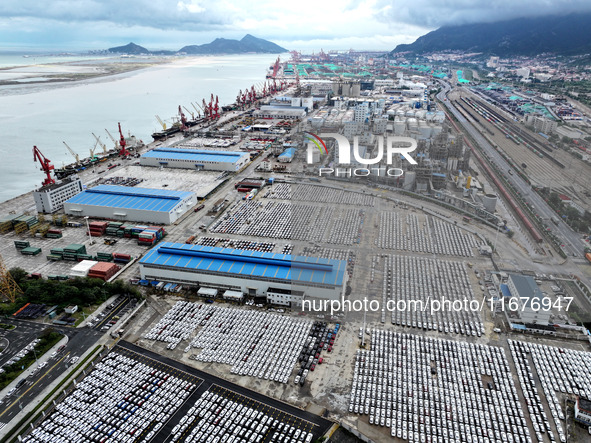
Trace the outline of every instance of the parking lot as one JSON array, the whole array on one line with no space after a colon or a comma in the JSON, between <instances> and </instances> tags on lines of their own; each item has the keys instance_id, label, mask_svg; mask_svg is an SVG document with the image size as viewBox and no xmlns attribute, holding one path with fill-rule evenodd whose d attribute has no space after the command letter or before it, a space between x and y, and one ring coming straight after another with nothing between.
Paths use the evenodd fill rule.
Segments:
<instances>
[{"instance_id":1,"label":"parking lot","mask_svg":"<svg viewBox=\"0 0 591 443\"><path fill-rule=\"evenodd\" d=\"M509 345L516 368L535 433L538 441L544 441L544 434L552 441L557 440L566 443L566 420L565 399L574 399L573 395L587 398L591 397L591 375L588 369L591 364L591 353L517 340L509 340Z\"/></svg>"},{"instance_id":2,"label":"parking lot","mask_svg":"<svg viewBox=\"0 0 591 443\"><path fill-rule=\"evenodd\" d=\"M282 383L287 383L294 368L298 357L309 335L312 325L310 321L264 312L222 307L211 304L192 303L179 301L143 337L148 340L164 342L168 350L172 350L181 345L186 353L200 348L200 352L192 354L190 358L202 362L212 362L230 365L229 372L236 375L262 378Z\"/></svg>"},{"instance_id":3,"label":"parking lot","mask_svg":"<svg viewBox=\"0 0 591 443\"><path fill-rule=\"evenodd\" d=\"M348 412L368 417L370 425L388 428L392 437L408 441L423 442L459 441L466 442L495 441L500 442L531 441L526 420L503 348L373 329L371 337L371 350L358 350Z\"/></svg>"},{"instance_id":4,"label":"parking lot","mask_svg":"<svg viewBox=\"0 0 591 443\"><path fill-rule=\"evenodd\" d=\"M95 365L93 371L77 384L75 389L47 415L23 441L40 442L52 440L55 436L59 436L61 441L79 442L84 441L150 441L176 412L179 408L204 380L166 365L155 365L150 361L141 361L126 351L121 352L118 347Z\"/></svg>"},{"instance_id":5,"label":"parking lot","mask_svg":"<svg viewBox=\"0 0 591 443\"><path fill-rule=\"evenodd\" d=\"M373 207L375 204L375 197L361 193L348 192L343 190L323 186L319 186L304 184L295 184L279 183L268 190L262 195L267 198L286 200L303 201L321 203L328 203L336 205L348 205Z\"/></svg>"},{"instance_id":6,"label":"parking lot","mask_svg":"<svg viewBox=\"0 0 591 443\"><path fill-rule=\"evenodd\" d=\"M108 355L95 365L93 369L60 404L22 440L25 441L48 441L58 435L65 441L125 441L152 442L185 441L212 441L217 436L227 435L226 442L247 442L294 441L312 441L327 431L330 422L257 393L201 372L126 342L121 342Z\"/></svg>"},{"instance_id":7,"label":"parking lot","mask_svg":"<svg viewBox=\"0 0 591 443\"><path fill-rule=\"evenodd\" d=\"M481 242L472 234L463 231L453 224L441 220L437 218L426 215L407 214L406 216L395 212L381 212L380 217L380 229L375 244L378 248L427 253L470 257L474 255L474 250Z\"/></svg>"},{"instance_id":8,"label":"parking lot","mask_svg":"<svg viewBox=\"0 0 591 443\"><path fill-rule=\"evenodd\" d=\"M408 256L398 256L387 256L384 262L383 296L385 300L392 300L397 308L392 310L391 317L392 324L420 329L433 330L447 334L451 333L480 336L484 333L484 326L480 312L464 308L464 300L471 301L476 299L465 266L462 262L438 260ZM442 305L441 309L432 312L432 301L448 300L452 302L460 303L461 308L446 307Z\"/></svg>"}]
</instances>

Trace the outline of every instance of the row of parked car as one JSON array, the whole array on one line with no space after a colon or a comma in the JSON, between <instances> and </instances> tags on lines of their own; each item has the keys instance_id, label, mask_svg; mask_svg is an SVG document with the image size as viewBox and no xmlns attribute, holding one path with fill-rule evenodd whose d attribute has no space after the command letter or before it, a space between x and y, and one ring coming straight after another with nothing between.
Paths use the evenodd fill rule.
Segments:
<instances>
[{"instance_id":1,"label":"row of parked car","mask_svg":"<svg viewBox=\"0 0 591 443\"><path fill-rule=\"evenodd\" d=\"M585 393L585 388L591 379L587 371L580 370L590 363L590 353L568 350L568 357L566 354L567 350L557 348L518 341L508 340L511 352L523 390L525 400L536 436L539 442L544 441L544 436L546 432L550 441L557 441L566 442L566 435L563 428L563 423L565 416L561 403L557 396L557 392L573 394L574 388L579 393ZM540 395L537 388L533 372L528 359L530 354L550 409L557 432L557 439L554 435Z\"/></svg>"},{"instance_id":2,"label":"row of parked car","mask_svg":"<svg viewBox=\"0 0 591 443\"><path fill-rule=\"evenodd\" d=\"M177 411L195 389L199 379L188 380L172 375L168 371L160 370L116 351L108 354L102 361L95 365L94 370L76 385L75 389L45 417L45 419L23 438L23 442L101 442L149 442Z\"/></svg>"},{"instance_id":3,"label":"row of parked car","mask_svg":"<svg viewBox=\"0 0 591 443\"><path fill-rule=\"evenodd\" d=\"M231 365L230 373L273 380L282 383L287 383L302 348L312 329L312 324L309 320L297 319L272 313L222 307L212 305L180 301L175 304L143 338L165 342L168 349L174 349L181 341L189 339L195 330L199 330L193 339L184 349L185 353L195 349L202 349L199 353L191 356L195 361L214 362Z\"/></svg>"},{"instance_id":4,"label":"row of parked car","mask_svg":"<svg viewBox=\"0 0 591 443\"><path fill-rule=\"evenodd\" d=\"M303 386L309 371L314 371L317 364L322 364L323 360L321 356L322 351L332 352L332 347L340 326L338 323L334 329L329 328L326 322L315 321L310 332L310 334L305 343L299 357L300 368L294 380L294 383Z\"/></svg>"},{"instance_id":5,"label":"row of parked car","mask_svg":"<svg viewBox=\"0 0 591 443\"><path fill-rule=\"evenodd\" d=\"M349 408L349 412L369 415L369 424L390 427L392 436L413 442L437 442L441 441L460 442L531 442L530 433L506 357L503 348L379 330L372 330L371 349L357 351Z\"/></svg>"},{"instance_id":6,"label":"row of parked car","mask_svg":"<svg viewBox=\"0 0 591 443\"><path fill-rule=\"evenodd\" d=\"M311 443L313 436L312 432L308 432L302 428L310 426L302 420L295 420L290 416L290 422L285 422L273 416L280 416L280 411L266 409L262 410L264 405L258 402L253 404L252 399L239 395L225 389L216 387L215 392L211 389L204 392L173 429L171 435L171 442L182 441L187 443L193 442L232 443L246 442L250 443L271 442L300 442Z\"/></svg>"}]
</instances>

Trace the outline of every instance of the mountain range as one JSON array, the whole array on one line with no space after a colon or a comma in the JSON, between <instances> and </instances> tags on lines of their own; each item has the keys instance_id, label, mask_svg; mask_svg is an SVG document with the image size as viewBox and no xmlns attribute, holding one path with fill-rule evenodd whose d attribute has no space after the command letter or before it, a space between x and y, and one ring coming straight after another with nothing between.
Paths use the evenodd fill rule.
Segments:
<instances>
[{"instance_id":1,"label":"mountain range","mask_svg":"<svg viewBox=\"0 0 591 443\"><path fill-rule=\"evenodd\" d=\"M400 44L390 53L394 54L408 52L415 54L453 50L468 52L480 52L488 55L507 56L522 55L527 56L545 53L553 53L559 55L575 55L591 53L591 13L581 13L561 16L549 16L533 18L522 18L490 23L484 23L444 26L420 37L411 44Z\"/></svg>"},{"instance_id":2,"label":"mountain range","mask_svg":"<svg viewBox=\"0 0 591 443\"><path fill-rule=\"evenodd\" d=\"M267 40L255 37L247 33L241 40L218 38L210 43L199 45L193 45L185 46L177 51L151 51L139 45L132 43L122 46L109 48L107 52L139 55L140 54L167 55L181 54L200 55L231 54L256 53L270 53L275 54L287 52L287 49Z\"/></svg>"}]
</instances>

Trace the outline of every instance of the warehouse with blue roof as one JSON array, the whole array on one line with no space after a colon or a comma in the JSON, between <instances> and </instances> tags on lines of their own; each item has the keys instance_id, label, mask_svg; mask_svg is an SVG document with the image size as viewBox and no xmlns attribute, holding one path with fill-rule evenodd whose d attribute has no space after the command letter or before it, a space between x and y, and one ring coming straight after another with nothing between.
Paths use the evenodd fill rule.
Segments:
<instances>
[{"instance_id":1,"label":"warehouse with blue roof","mask_svg":"<svg viewBox=\"0 0 591 443\"><path fill-rule=\"evenodd\" d=\"M122 221L145 222L159 224L171 224L197 204L197 196L192 192L108 185L100 185L84 191L71 198L64 203L64 212L70 215L112 219Z\"/></svg>"},{"instance_id":2,"label":"warehouse with blue roof","mask_svg":"<svg viewBox=\"0 0 591 443\"><path fill-rule=\"evenodd\" d=\"M140 261L140 273L142 279L176 283L186 286L199 286L240 292L249 296L266 297L268 302L281 305L294 306L301 305L303 298L339 299L344 293L348 275L346 261L312 257L296 256L247 250L213 247L176 243L163 243L150 250Z\"/></svg>"},{"instance_id":3,"label":"warehouse with blue roof","mask_svg":"<svg viewBox=\"0 0 591 443\"><path fill-rule=\"evenodd\" d=\"M178 168L200 170L229 171L237 171L247 164L250 159L249 152L190 149L181 148L161 147L149 151L143 154L140 159L140 165L145 166Z\"/></svg>"}]
</instances>

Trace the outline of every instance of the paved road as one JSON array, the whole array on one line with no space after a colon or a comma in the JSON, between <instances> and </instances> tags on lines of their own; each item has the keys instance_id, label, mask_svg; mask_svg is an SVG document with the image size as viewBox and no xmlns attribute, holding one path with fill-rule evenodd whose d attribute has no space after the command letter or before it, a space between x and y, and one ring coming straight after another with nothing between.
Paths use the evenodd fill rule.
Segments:
<instances>
[{"instance_id":1,"label":"paved road","mask_svg":"<svg viewBox=\"0 0 591 443\"><path fill-rule=\"evenodd\" d=\"M7 352L12 355L18 352L40 334L47 327L51 327L68 336L69 340L64 349L55 357L48 360L48 364L39 372L31 377L27 377L25 384L18 389L12 396L1 398L0 411L0 423L7 423L15 417L25 405L33 401L69 367L68 363L72 357L81 355L88 349L93 346L103 334L97 331L86 328L68 328L51 325L47 325L26 321L10 319L2 319L2 323L16 324L17 328L12 331L11 337L14 336L14 348L12 342ZM17 344L25 343L20 348Z\"/></svg>"},{"instance_id":2,"label":"paved road","mask_svg":"<svg viewBox=\"0 0 591 443\"><path fill-rule=\"evenodd\" d=\"M451 90L450 85L444 82L440 82L442 85L442 90L437 96L457 119L478 144L494 161L501 170L507 170L511 168L505 160L490 144L475 127L468 122L464 117L446 98L447 93ZM538 213L544 218L550 219L556 216L555 212L551 209L545 201L522 178L516 175L508 176L509 182L530 202ZM573 230L561 220L555 230L564 243L564 250L569 256L583 257L583 248L578 234L573 231Z\"/></svg>"}]
</instances>

